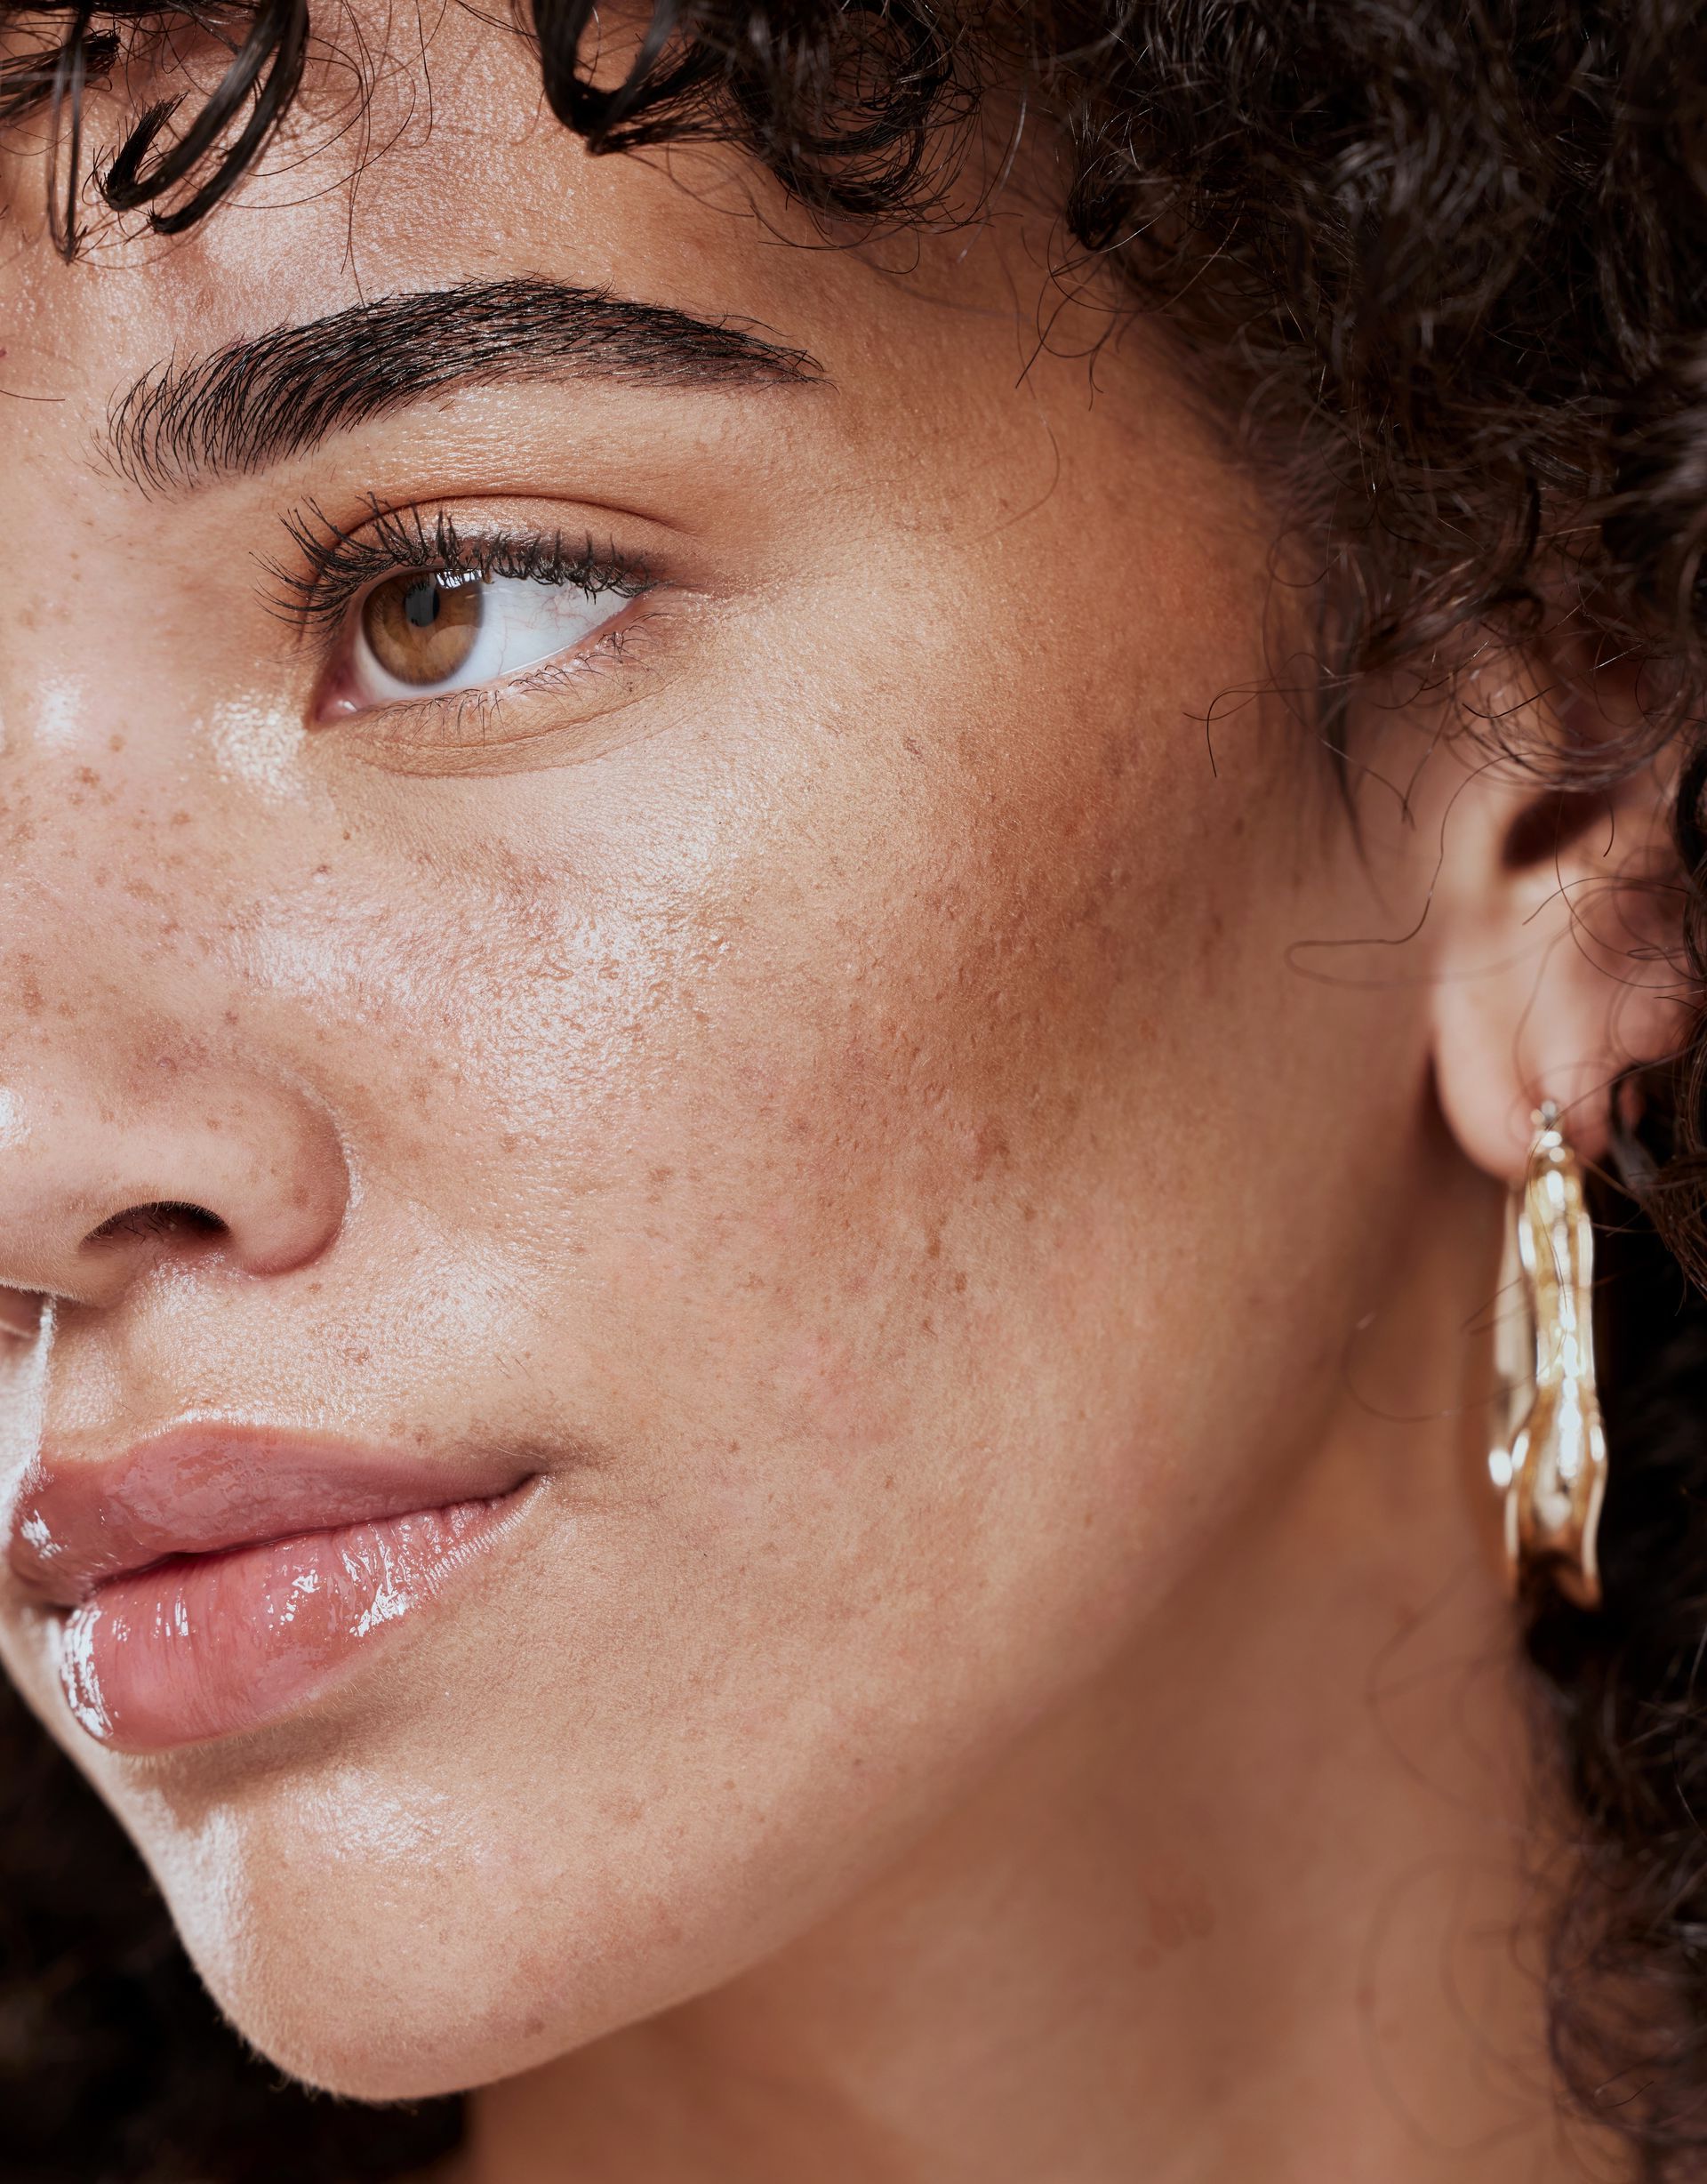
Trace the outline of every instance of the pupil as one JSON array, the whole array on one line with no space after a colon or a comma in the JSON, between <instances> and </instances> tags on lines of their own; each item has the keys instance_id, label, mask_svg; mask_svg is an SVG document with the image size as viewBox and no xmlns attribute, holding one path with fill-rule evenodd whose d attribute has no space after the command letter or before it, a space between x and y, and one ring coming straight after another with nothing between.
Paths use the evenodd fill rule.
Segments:
<instances>
[{"instance_id":1,"label":"pupil","mask_svg":"<svg viewBox=\"0 0 1707 2184\"><path fill-rule=\"evenodd\" d=\"M430 627L438 617L440 603L439 586L435 579L429 577L420 580L411 586L405 594L404 602L405 616L411 626L419 629Z\"/></svg>"}]
</instances>

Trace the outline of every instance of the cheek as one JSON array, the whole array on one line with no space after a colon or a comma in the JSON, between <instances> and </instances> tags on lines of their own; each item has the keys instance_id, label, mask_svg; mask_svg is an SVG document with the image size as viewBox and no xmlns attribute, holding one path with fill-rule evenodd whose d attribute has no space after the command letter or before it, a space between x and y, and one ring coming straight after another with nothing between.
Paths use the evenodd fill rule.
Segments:
<instances>
[{"instance_id":1,"label":"cheek","mask_svg":"<svg viewBox=\"0 0 1707 2184\"><path fill-rule=\"evenodd\" d=\"M634 783L628 833L586 820L597 851L515 871L494 912L490 871L439 922L468 943L432 980L447 1012L433 1041L409 1024L401 1048L455 1064L398 1160L399 1180L440 1195L447 1224L496 1216L485 1241L533 1294L564 1388L596 1393L612 1444L693 1431L731 1456L722 1471L772 1495L778 1448L844 1486L898 1448L960 1471L959 1456L914 1448L1013 1402L1072 1342L1108 1269L1095 1248L1146 1159L1145 1134L1191 1058L1216 926L1236 911L1229 886L1214 919L1191 868L1198 837L1168 740L1140 767L1132 735L1089 731L1078 690L1020 737L1016 693L942 687L925 678L931 755L920 756L913 712L847 737L821 725L805 760L774 745L746 767L701 751L667 804Z\"/></svg>"}]
</instances>

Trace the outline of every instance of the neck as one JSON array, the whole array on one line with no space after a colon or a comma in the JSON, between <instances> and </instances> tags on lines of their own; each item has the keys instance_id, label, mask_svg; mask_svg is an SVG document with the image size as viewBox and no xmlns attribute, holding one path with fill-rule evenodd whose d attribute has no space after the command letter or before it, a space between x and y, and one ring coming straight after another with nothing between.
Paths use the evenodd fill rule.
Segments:
<instances>
[{"instance_id":1,"label":"neck","mask_svg":"<svg viewBox=\"0 0 1707 2184\"><path fill-rule=\"evenodd\" d=\"M1200 2184L1340 2175L1483 2184L1578 2173L1554 2111L1533 1937L1548 1910L1529 1706L1480 1464L1489 1382L1480 1346L1463 1337L1477 1295L1494 1293L1495 1231L1485 1193L1450 1264L1420 1268L1404 1301L1346 1361L1347 1401L1318 1455L1239 1524L1095 1688L1040 1730L877 1887L765 1964L714 1993L474 2098L464 2177L477 2184Z\"/></svg>"}]
</instances>

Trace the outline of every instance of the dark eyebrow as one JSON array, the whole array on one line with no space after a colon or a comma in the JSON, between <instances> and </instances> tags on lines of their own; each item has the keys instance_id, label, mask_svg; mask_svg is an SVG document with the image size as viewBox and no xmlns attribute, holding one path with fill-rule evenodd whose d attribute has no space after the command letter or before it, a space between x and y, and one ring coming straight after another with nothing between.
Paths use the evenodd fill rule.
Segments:
<instances>
[{"instance_id":1,"label":"dark eyebrow","mask_svg":"<svg viewBox=\"0 0 1707 2184\"><path fill-rule=\"evenodd\" d=\"M436 389L516 379L582 378L666 389L761 388L822 381L822 369L805 351L781 346L727 323L694 317L668 307L528 277L381 297L306 323L281 325L182 365L174 358L140 375L110 406L102 452L123 474L148 490L184 489L217 475L250 473L315 447L334 433L386 416Z\"/></svg>"}]
</instances>

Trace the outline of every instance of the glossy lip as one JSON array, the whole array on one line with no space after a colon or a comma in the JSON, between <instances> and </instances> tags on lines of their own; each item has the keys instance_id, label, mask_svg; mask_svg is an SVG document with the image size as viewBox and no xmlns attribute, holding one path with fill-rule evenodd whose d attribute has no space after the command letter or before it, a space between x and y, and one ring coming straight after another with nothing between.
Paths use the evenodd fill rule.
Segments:
<instances>
[{"instance_id":1,"label":"glossy lip","mask_svg":"<svg viewBox=\"0 0 1707 2184\"><path fill-rule=\"evenodd\" d=\"M171 1430L108 1459L44 1453L27 1477L12 1514L8 1558L12 1573L30 1597L56 1606L78 1607L105 1582L173 1557L213 1554L466 1502L495 1500L524 1484L538 1469L489 1453L444 1455L383 1449L277 1428L196 1424Z\"/></svg>"},{"instance_id":2,"label":"glossy lip","mask_svg":"<svg viewBox=\"0 0 1707 2184\"><path fill-rule=\"evenodd\" d=\"M276 1428L199 1424L177 1427L106 1460L57 1451L41 1457L27 1477L12 1516L7 1562L24 1595L47 1610L56 1626L61 1688L73 1715L97 1741L131 1751L158 1750L257 1727L307 1703L373 1638L415 1617L449 1578L505 1529L541 1473L512 1456L379 1448Z\"/></svg>"}]
</instances>

